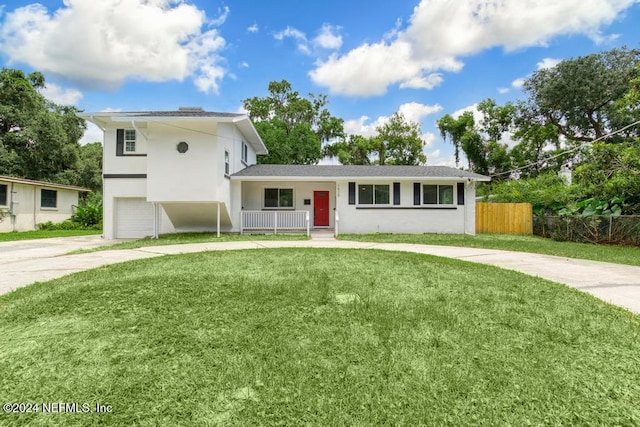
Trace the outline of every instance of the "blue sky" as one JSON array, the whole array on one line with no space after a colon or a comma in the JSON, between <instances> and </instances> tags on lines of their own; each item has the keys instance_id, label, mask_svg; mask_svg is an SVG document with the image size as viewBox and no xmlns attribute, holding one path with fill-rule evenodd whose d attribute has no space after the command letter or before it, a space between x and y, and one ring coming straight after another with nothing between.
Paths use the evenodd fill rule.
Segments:
<instances>
[{"instance_id":1,"label":"blue sky","mask_svg":"<svg viewBox=\"0 0 640 427\"><path fill-rule=\"evenodd\" d=\"M287 79L299 93L328 94L330 112L344 119L347 132L369 135L397 110L422 126L429 165L453 165L453 148L439 138L434 122L445 114L459 112L490 96L500 104L523 97L520 85L533 71L569 58L622 46L640 47L640 1L636 0L340 0L306 1L294 0L225 2L214 0L81 0L45 1L38 3L27 1L8 1L0 9L0 60L3 66L44 72L48 86L44 94L56 102L74 105L86 111L172 110L180 106L201 106L210 111L238 112L244 98L266 95L269 81ZM83 142L101 140L101 132L90 126Z\"/></svg>"}]
</instances>

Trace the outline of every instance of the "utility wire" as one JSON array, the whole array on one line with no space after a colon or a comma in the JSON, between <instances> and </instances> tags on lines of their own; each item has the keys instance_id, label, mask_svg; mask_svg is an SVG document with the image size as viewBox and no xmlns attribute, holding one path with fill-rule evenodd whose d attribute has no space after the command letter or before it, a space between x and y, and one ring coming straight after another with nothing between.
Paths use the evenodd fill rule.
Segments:
<instances>
[{"instance_id":1,"label":"utility wire","mask_svg":"<svg viewBox=\"0 0 640 427\"><path fill-rule=\"evenodd\" d=\"M640 124L640 120L615 131L609 133L594 140L585 142L580 145L544 159L539 160L511 170L495 174L490 175L491 178L495 177L513 173L517 172L548 161L562 156L564 155L581 149L592 143L597 142L622 132L632 127Z\"/></svg>"}]
</instances>

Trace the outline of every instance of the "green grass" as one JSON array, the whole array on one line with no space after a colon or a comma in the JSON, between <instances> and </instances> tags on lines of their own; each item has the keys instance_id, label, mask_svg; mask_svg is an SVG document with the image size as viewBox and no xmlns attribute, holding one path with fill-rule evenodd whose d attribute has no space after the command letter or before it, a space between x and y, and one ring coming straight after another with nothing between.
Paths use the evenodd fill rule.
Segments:
<instances>
[{"instance_id":1,"label":"green grass","mask_svg":"<svg viewBox=\"0 0 640 427\"><path fill-rule=\"evenodd\" d=\"M111 414L0 414L0 425L22 426L77 425L155 426L236 425L640 425L640 318L565 286L493 267L421 255L370 250L308 249L276 249L216 252L169 256L114 265L23 288L0 298L0 395L4 402L73 402L112 405Z\"/></svg>"},{"instance_id":2,"label":"green grass","mask_svg":"<svg viewBox=\"0 0 640 427\"><path fill-rule=\"evenodd\" d=\"M102 230L35 230L37 231L15 232L0 233L0 242L7 241L12 241L36 239L40 239L58 237L67 237L102 234Z\"/></svg>"},{"instance_id":3,"label":"green grass","mask_svg":"<svg viewBox=\"0 0 640 427\"><path fill-rule=\"evenodd\" d=\"M152 246L183 244L194 243L222 242L251 241L278 240L276 241L308 240L307 236L303 234L249 234L245 235L233 234L222 234L217 238L215 233L178 233L172 234L160 235L158 239L146 238L137 240L133 240L87 249L83 249L70 252L71 254L76 253L82 253L106 250L133 249Z\"/></svg>"},{"instance_id":4,"label":"green grass","mask_svg":"<svg viewBox=\"0 0 640 427\"><path fill-rule=\"evenodd\" d=\"M570 242L561 242L535 236L498 235L484 234L478 234L474 236L458 234L391 234L379 233L377 234L341 234L338 239L347 240L362 241L384 243L405 243L435 245L458 246L527 252L607 262L640 266L640 247L600 245Z\"/></svg>"}]
</instances>

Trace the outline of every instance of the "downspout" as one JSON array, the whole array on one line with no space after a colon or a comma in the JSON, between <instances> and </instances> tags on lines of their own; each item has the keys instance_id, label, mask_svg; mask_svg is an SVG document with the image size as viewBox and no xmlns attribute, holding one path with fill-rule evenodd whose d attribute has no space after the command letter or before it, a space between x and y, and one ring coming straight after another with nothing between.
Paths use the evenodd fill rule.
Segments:
<instances>
[{"instance_id":1,"label":"downspout","mask_svg":"<svg viewBox=\"0 0 640 427\"><path fill-rule=\"evenodd\" d=\"M34 186L34 197L33 214L33 218L34 230L37 230L36 219L36 211L37 193L37 187Z\"/></svg>"},{"instance_id":2,"label":"downspout","mask_svg":"<svg viewBox=\"0 0 640 427\"><path fill-rule=\"evenodd\" d=\"M10 218L12 225L12 231L15 232L16 230L16 217L14 213L14 187L15 183L13 181L11 184L10 198L9 211Z\"/></svg>"}]
</instances>

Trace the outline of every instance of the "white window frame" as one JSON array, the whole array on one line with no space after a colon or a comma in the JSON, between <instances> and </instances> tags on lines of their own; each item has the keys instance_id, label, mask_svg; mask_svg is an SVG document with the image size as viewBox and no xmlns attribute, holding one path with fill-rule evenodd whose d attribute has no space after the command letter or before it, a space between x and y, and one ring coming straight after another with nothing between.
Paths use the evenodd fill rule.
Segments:
<instances>
[{"instance_id":1,"label":"white window frame","mask_svg":"<svg viewBox=\"0 0 640 427\"><path fill-rule=\"evenodd\" d=\"M369 183L365 182L363 183L356 183L357 202L357 206L369 207L372 206L392 206L393 188L392 184L386 183ZM360 199L360 186L372 186L373 194L373 203L362 203ZM388 189L388 203L376 203L376 186L386 186Z\"/></svg>"},{"instance_id":2,"label":"white window frame","mask_svg":"<svg viewBox=\"0 0 640 427\"><path fill-rule=\"evenodd\" d=\"M224 171L226 176L230 175L230 157L229 152L230 151L226 150L224 152Z\"/></svg>"},{"instance_id":3,"label":"white window frame","mask_svg":"<svg viewBox=\"0 0 640 427\"><path fill-rule=\"evenodd\" d=\"M137 148L137 132L133 129L124 129L123 142L124 147L123 148L123 153L135 153ZM132 143L132 149L130 149L130 145L128 145ZM133 138L130 138L131 133L133 134Z\"/></svg>"},{"instance_id":4,"label":"white window frame","mask_svg":"<svg viewBox=\"0 0 640 427\"><path fill-rule=\"evenodd\" d=\"M422 183L421 189L421 193L420 193L422 205L429 206L446 206L448 207L455 206L457 201L456 199L457 197L456 191L457 189L456 184L442 183ZM447 186L452 187L452 199L451 203L440 203L440 186ZM424 192L425 186L436 186L436 203L425 203Z\"/></svg>"},{"instance_id":5,"label":"white window frame","mask_svg":"<svg viewBox=\"0 0 640 427\"><path fill-rule=\"evenodd\" d=\"M274 186L270 187L264 187L262 193L263 198L262 205L264 210L295 210L295 189L292 187L277 187ZM266 206L266 190L278 190L278 207L272 207L274 206L268 207ZM292 194L292 206L280 206L280 190L291 190Z\"/></svg>"},{"instance_id":6,"label":"white window frame","mask_svg":"<svg viewBox=\"0 0 640 427\"><path fill-rule=\"evenodd\" d=\"M248 146L246 142L242 141L241 154L241 159L244 164L248 165Z\"/></svg>"}]
</instances>

